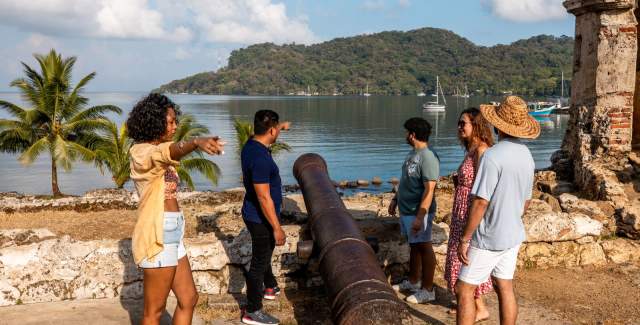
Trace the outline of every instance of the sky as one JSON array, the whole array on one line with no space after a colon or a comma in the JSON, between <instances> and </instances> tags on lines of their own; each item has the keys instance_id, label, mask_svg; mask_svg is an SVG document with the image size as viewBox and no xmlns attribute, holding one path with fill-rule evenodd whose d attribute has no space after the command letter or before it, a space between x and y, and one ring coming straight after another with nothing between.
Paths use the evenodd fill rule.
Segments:
<instances>
[{"instance_id":1,"label":"sky","mask_svg":"<svg viewBox=\"0 0 640 325\"><path fill-rule=\"evenodd\" d=\"M336 38L394 30L403 31L427 27L448 29L479 45L507 44L517 40L541 34L574 36L574 17L566 13L561 0L264 0L32 0L26 1L0 0L0 39L3 45L0 49L0 91L14 91L8 83L23 76L21 62L34 66L33 53L45 53L54 48L65 57L74 56L78 58L74 72L74 81L91 72L97 72L96 78L86 87L86 91L148 91L172 80L182 78L199 72L216 70L226 65L230 52L236 49L261 42L311 44L327 41Z\"/></svg>"}]
</instances>

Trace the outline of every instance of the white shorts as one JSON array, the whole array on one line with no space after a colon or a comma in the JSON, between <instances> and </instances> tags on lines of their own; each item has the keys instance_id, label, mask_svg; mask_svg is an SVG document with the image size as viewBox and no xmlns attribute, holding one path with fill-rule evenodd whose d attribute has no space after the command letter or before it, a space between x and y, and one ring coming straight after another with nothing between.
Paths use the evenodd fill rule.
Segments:
<instances>
[{"instance_id":1,"label":"white shorts","mask_svg":"<svg viewBox=\"0 0 640 325\"><path fill-rule=\"evenodd\" d=\"M469 247L468 255L469 265L462 265L458 279L466 283L477 286L488 280L490 276L500 279L509 280L513 279L516 267L518 252L521 245L502 251L494 251L481 249L473 247Z\"/></svg>"},{"instance_id":2,"label":"white shorts","mask_svg":"<svg viewBox=\"0 0 640 325\"><path fill-rule=\"evenodd\" d=\"M184 215L180 212L164 212L163 235L163 250L150 261L146 257L139 265L140 268L151 268L170 267L178 265L178 260L186 255L186 250L183 241L185 225Z\"/></svg>"}]
</instances>

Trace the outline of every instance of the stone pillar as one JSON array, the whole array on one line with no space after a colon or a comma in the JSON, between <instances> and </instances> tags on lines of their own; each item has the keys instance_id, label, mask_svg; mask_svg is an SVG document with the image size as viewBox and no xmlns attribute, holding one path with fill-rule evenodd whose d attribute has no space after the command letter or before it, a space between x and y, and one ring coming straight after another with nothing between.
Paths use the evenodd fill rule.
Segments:
<instances>
[{"instance_id":1,"label":"stone pillar","mask_svg":"<svg viewBox=\"0 0 640 325\"><path fill-rule=\"evenodd\" d=\"M640 150L640 61L636 65L636 83L634 103L634 108L632 118L632 150ZM636 0L635 16L638 21L640 14L640 0ZM637 54L636 58L640 58L640 45ZM638 39L640 42L640 34L638 34Z\"/></svg>"},{"instance_id":2,"label":"stone pillar","mask_svg":"<svg viewBox=\"0 0 640 325\"><path fill-rule=\"evenodd\" d=\"M636 83L637 39L637 22L634 14L635 0L570 0L563 3L569 12L576 16L575 42L571 105L569 122L561 150L553 156L554 166L560 175L574 181L579 188L593 192L593 186L600 186L593 183L594 175L589 174L589 164L600 163L614 169L622 169L622 159L631 151L632 119ZM595 197L602 196L594 192Z\"/></svg>"}]
</instances>

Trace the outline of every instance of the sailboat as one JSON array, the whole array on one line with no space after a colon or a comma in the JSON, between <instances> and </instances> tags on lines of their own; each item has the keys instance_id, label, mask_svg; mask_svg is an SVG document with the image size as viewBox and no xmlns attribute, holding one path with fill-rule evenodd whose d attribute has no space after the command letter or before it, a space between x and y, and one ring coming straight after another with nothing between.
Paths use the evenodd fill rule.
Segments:
<instances>
[{"instance_id":1,"label":"sailboat","mask_svg":"<svg viewBox=\"0 0 640 325\"><path fill-rule=\"evenodd\" d=\"M464 94L460 94L460 97L463 98L468 98L470 97L467 86L465 83L465 92Z\"/></svg>"},{"instance_id":2,"label":"sailboat","mask_svg":"<svg viewBox=\"0 0 640 325\"><path fill-rule=\"evenodd\" d=\"M367 83L365 92L364 92L363 96L368 97L372 95L368 92L368 83Z\"/></svg>"},{"instance_id":3,"label":"sailboat","mask_svg":"<svg viewBox=\"0 0 640 325\"><path fill-rule=\"evenodd\" d=\"M445 98L441 87L439 81L439 76L437 76L436 79L436 92L432 96L436 97L436 101L434 102L427 102L423 104L423 111L430 112L444 112L446 107L446 98ZM439 99L440 94L441 95L443 100L444 104L440 104Z\"/></svg>"},{"instance_id":4,"label":"sailboat","mask_svg":"<svg viewBox=\"0 0 640 325\"><path fill-rule=\"evenodd\" d=\"M564 73L562 70L561 77L561 97L559 101L560 107L558 108L562 111L563 110L568 110L569 108L569 101L566 97L565 99L564 86ZM565 104L566 102L566 106Z\"/></svg>"}]
</instances>

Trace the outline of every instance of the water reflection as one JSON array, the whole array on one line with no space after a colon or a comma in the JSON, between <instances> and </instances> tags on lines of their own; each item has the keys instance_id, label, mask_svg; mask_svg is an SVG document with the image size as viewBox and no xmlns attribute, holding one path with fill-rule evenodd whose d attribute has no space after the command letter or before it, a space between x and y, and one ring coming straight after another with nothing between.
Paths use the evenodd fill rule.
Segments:
<instances>
[{"instance_id":1,"label":"water reflection","mask_svg":"<svg viewBox=\"0 0 640 325\"><path fill-rule=\"evenodd\" d=\"M336 96L318 97L262 97L240 96L171 95L172 99L181 106L183 112L195 115L199 122L208 126L212 132L228 140L226 155L212 158L220 166L223 174L217 189L240 186L240 168L236 149L235 132L232 124L234 119L252 120L254 113L260 109L272 109L278 112L283 118L292 122L292 131L282 133L282 140L290 144L294 151L276 157L285 183L295 183L291 170L294 161L301 154L311 152L320 153L327 161L332 179L369 179L378 175L384 180L399 176L403 158L410 148L405 142L403 124L409 117L422 116L433 124L433 134L429 142L441 156L442 173L448 173L456 169L464 154L457 138L457 121L459 113L466 108L488 102L494 98L447 98L448 105L446 113L423 113L421 106L426 99L422 97ZM18 163L15 155L2 154L3 163L0 168L0 191L12 191L46 193L50 191L49 161L43 156L27 169ZM559 148L568 116L552 116L549 121L543 121L543 130L540 139L527 142L539 167L548 166L550 154ZM77 163L72 173L60 173L61 189L68 193L81 193L89 189L112 186L109 175L102 176L92 165ZM123 121L132 106L145 93L93 93L89 95L92 105L111 103L119 106L126 112L121 116L112 116L118 122ZM198 189L206 190L213 188L203 179L195 175L194 180ZM18 95L3 93L0 98L17 103L20 99ZM390 186L386 184L379 189L386 190ZM0 118L7 116L0 110Z\"/></svg>"}]
</instances>

